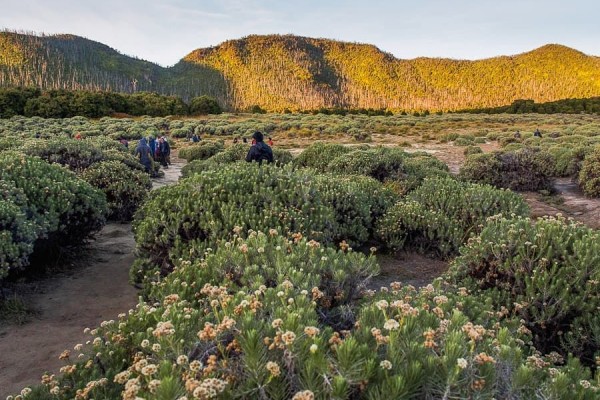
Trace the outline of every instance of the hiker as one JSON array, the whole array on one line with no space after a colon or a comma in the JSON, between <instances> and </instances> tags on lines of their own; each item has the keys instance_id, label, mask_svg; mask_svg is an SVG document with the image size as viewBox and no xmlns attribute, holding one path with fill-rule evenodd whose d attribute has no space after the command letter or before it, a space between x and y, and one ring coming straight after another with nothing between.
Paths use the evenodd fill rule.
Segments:
<instances>
[{"instance_id":1,"label":"hiker","mask_svg":"<svg viewBox=\"0 0 600 400\"><path fill-rule=\"evenodd\" d=\"M516 139L520 139L521 137L520 131L518 130L517 130L514 135L515 140Z\"/></svg>"},{"instance_id":2,"label":"hiker","mask_svg":"<svg viewBox=\"0 0 600 400\"><path fill-rule=\"evenodd\" d=\"M150 136L149 139L149 146L151 150L151 154L153 155L154 158L156 155L156 141L154 137L152 136Z\"/></svg>"},{"instance_id":3,"label":"hiker","mask_svg":"<svg viewBox=\"0 0 600 400\"><path fill-rule=\"evenodd\" d=\"M233 140L233 144L237 144L239 142L238 137L235 137Z\"/></svg>"},{"instance_id":4,"label":"hiker","mask_svg":"<svg viewBox=\"0 0 600 400\"><path fill-rule=\"evenodd\" d=\"M146 173L152 174L152 155L151 150L146 141L146 138L141 138L137 147L136 147L134 155L137 157L139 157L140 163L144 165Z\"/></svg>"},{"instance_id":5,"label":"hiker","mask_svg":"<svg viewBox=\"0 0 600 400\"><path fill-rule=\"evenodd\" d=\"M168 168L168 164L170 164L170 147L168 143L165 139L164 137L160 137L158 143L158 144L156 149L157 159L163 167Z\"/></svg>"},{"instance_id":6,"label":"hiker","mask_svg":"<svg viewBox=\"0 0 600 400\"><path fill-rule=\"evenodd\" d=\"M541 138L542 136L540 131L538 131L540 130L536 128L536 129L533 136L536 137L537 137Z\"/></svg>"},{"instance_id":7,"label":"hiker","mask_svg":"<svg viewBox=\"0 0 600 400\"><path fill-rule=\"evenodd\" d=\"M247 144L247 138L243 137L245 138L242 139L243 143Z\"/></svg>"},{"instance_id":8,"label":"hiker","mask_svg":"<svg viewBox=\"0 0 600 400\"><path fill-rule=\"evenodd\" d=\"M78 140L82 140L82 136L81 133L77 132L76 136L75 134L75 139Z\"/></svg>"},{"instance_id":9,"label":"hiker","mask_svg":"<svg viewBox=\"0 0 600 400\"><path fill-rule=\"evenodd\" d=\"M246 161L249 162L256 161L260 164L262 164L262 160L266 160L268 164L273 163L273 154L272 150L263 140L264 138L262 132L257 131L251 136L257 143L251 147L246 156Z\"/></svg>"},{"instance_id":10,"label":"hiker","mask_svg":"<svg viewBox=\"0 0 600 400\"><path fill-rule=\"evenodd\" d=\"M126 148L128 148L128 141L124 138L121 137L119 140L120 143Z\"/></svg>"},{"instance_id":11,"label":"hiker","mask_svg":"<svg viewBox=\"0 0 600 400\"><path fill-rule=\"evenodd\" d=\"M268 145L271 147L273 147L274 143L271 137L269 137L268 140Z\"/></svg>"},{"instance_id":12,"label":"hiker","mask_svg":"<svg viewBox=\"0 0 600 400\"><path fill-rule=\"evenodd\" d=\"M195 133L194 133L191 139L192 142L197 143L201 140L199 136Z\"/></svg>"}]
</instances>

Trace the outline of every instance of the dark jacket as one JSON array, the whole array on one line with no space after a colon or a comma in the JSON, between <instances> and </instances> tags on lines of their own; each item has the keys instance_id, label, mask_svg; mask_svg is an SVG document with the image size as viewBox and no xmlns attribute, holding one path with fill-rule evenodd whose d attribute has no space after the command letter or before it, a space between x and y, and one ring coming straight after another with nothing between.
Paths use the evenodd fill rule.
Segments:
<instances>
[{"instance_id":1,"label":"dark jacket","mask_svg":"<svg viewBox=\"0 0 600 400\"><path fill-rule=\"evenodd\" d=\"M251 147L247 154L246 159L247 162L258 161L256 162L262 163L263 160L266 160L268 164L273 163L274 158L273 157L273 153L271 148L263 142L258 142Z\"/></svg>"},{"instance_id":2,"label":"dark jacket","mask_svg":"<svg viewBox=\"0 0 600 400\"><path fill-rule=\"evenodd\" d=\"M139 156L140 158L140 162L143 164L147 164L151 163L152 155L150 147L146 144L146 140L147 139L144 138L140 139L139 143L135 150L135 156Z\"/></svg>"}]
</instances>

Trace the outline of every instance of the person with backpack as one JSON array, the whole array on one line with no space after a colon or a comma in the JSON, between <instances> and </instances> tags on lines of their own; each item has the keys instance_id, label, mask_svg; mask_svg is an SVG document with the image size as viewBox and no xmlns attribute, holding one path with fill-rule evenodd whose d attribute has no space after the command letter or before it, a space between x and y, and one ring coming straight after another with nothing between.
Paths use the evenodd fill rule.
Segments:
<instances>
[{"instance_id":1,"label":"person with backpack","mask_svg":"<svg viewBox=\"0 0 600 400\"><path fill-rule=\"evenodd\" d=\"M246 156L246 161L249 162L255 161L262 165L262 161L267 161L268 165L269 164L273 163L274 159L272 149L268 145L263 142L264 138L262 132L257 131L251 136L257 143L251 147Z\"/></svg>"}]
</instances>

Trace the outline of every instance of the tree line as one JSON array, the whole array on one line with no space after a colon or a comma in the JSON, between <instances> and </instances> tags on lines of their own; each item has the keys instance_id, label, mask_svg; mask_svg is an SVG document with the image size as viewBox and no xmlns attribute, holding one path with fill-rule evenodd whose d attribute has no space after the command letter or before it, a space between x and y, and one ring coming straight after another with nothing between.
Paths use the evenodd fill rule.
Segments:
<instances>
[{"instance_id":1,"label":"tree line","mask_svg":"<svg viewBox=\"0 0 600 400\"><path fill-rule=\"evenodd\" d=\"M189 115L220 114L222 110L218 102L209 96L200 96L192 98L187 104L180 97L163 95L150 92L140 92L132 94L110 92L78 91L59 89L44 91L37 88L19 88L0 88L0 118L9 118L16 115L31 117L36 116L46 118L67 118L77 116L82 116L90 118L97 118L121 113L134 116L146 115L160 117L170 115Z\"/></svg>"}]
</instances>

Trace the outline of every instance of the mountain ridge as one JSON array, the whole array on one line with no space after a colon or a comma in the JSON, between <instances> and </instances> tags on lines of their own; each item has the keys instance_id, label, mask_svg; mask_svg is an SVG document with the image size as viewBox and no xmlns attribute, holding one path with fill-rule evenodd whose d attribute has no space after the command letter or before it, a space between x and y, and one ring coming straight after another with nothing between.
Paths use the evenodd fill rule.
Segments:
<instances>
[{"instance_id":1,"label":"mountain ridge","mask_svg":"<svg viewBox=\"0 0 600 400\"><path fill-rule=\"evenodd\" d=\"M57 88L99 90L126 92L149 91L189 98L199 95L208 95L216 98L228 110L243 110L255 106L271 111L328 108L386 108L394 111L405 110L448 111L469 108L493 107L509 104L518 99L530 99L541 102L572 98L600 96L600 58L560 44L548 44L523 53L475 60L465 60L436 57L398 58L374 45L292 35L252 35L226 41L214 46L192 50L172 67L162 67L151 62L124 55L102 43L70 34L38 36L5 31L0 33L0 86L32 86L48 89Z\"/></svg>"}]
</instances>

